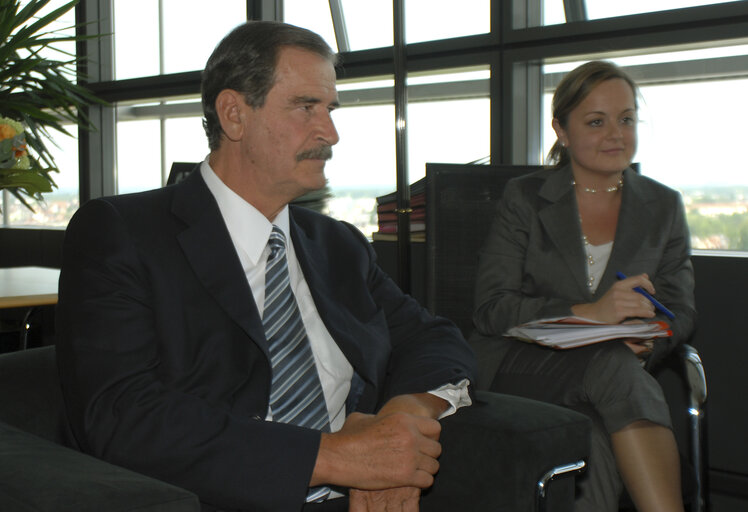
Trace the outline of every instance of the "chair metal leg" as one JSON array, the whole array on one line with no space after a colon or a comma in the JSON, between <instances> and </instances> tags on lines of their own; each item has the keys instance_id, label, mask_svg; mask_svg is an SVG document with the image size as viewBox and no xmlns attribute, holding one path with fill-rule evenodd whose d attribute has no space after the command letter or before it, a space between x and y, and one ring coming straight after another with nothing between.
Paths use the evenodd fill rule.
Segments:
<instances>
[{"instance_id":1,"label":"chair metal leg","mask_svg":"<svg viewBox=\"0 0 748 512\"><path fill-rule=\"evenodd\" d=\"M704 489L704 466L702 446L702 424L704 413L703 406L707 398L707 390L706 379L703 364L697 350L692 346L685 344L681 347L689 390L689 410L691 459L696 475L696 491L694 512L703 512L705 504Z\"/></svg>"},{"instance_id":2,"label":"chair metal leg","mask_svg":"<svg viewBox=\"0 0 748 512\"><path fill-rule=\"evenodd\" d=\"M20 328L19 350L24 350L28 348L28 339L31 328L30 317L36 309L36 307L31 306L25 314L22 322Z\"/></svg>"},{"instance_id":3,"label":"chair metal leg","mask_svg":"<svg viewBox=\"0 0 748 512\"><path fill-rule=\"evenodd\" d=\"M551 482L560 478L577 474L583 471L586 466L586 463L583 459L574 463L553 467L537 481L536 498L536 512L546 512L547 508L547 494L548 486Z\"/></svg>"}]
</instances>

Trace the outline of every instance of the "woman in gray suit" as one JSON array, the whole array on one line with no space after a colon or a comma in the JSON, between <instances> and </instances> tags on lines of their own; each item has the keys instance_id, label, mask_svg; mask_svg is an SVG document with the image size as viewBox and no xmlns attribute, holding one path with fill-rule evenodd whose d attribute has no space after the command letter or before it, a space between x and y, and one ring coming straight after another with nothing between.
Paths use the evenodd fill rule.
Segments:
<instances>
[{"instance_id":1,"label":"woman in gray suit","mask_svg":"<svg viewBox=\"0 0 748 512\"><path fill-rule=\"evenodd\" d=\"M683 511L678 455L667 404L658 383L647 371L692 333L695 318L689 236L680 194L629 168L637 146L637 86L622 70L609 62L586 63L565 75L552 98L553 126L558 138L548 158L556 165L509 182L480 257L476 288L475 335L471 338L482 366L479 384L496 391L527 396L583 411L594 420L592 448L587 475L581 482L576 511L616 511L623 483L640 511ZM669 322L673 337L650 340L616 340L568 350L558 350L503 337L508 328L531 320L574 315L610 323L657 319ZM673 319L663 317L643 295L632 290L640 286L675 313ZM617 272L630 277L618 280Z\"/></svg>"}]
</instances>

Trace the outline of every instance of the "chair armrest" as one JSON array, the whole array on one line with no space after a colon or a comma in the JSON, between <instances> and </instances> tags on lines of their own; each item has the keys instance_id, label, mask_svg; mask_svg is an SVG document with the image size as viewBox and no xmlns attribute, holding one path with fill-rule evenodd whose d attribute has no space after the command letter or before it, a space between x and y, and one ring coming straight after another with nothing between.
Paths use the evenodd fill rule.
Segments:
<instances>
[{"instance_id":1,"label":"chair armrest","mask_svg":"<svg viewBox=\"0 0 748 512\"><path fill-rule=\"evenodd\" d=\"M197 496L185 490L108 463L28 433L0 422L0 504L2 509L26 512L51 512L61 510L73 510L80 512L116 511L121 512L200 512L200 506Z\"/></svg>"},{"instance_id":2,"label":"chair armrest","mask_svg":"<svg viewBox=\"0 0 748 512\"><path fill-rule=\"evenodd\" d=\"M0 402L0 421L59 444L75 446L65 414L63 398L57 369L54 345L0 354L0 388L2 395Z\"/></svg>"},{"instance_id":3,"label":"chair armrest","mask_svg":"<svg viewBox=\"0 0 748 512\"><path fill-rule=\"evenodd\" d=\"M677 349L679 355L683 360L688 387L689 391L690 407L699 411L707 399L707 386L705 373L702 361L698 352L693 346L686 344L682 344Z\"/></svg>"},{"instance_id":4,"label":"chair armrest","mask_svg":"<svg viewBox=\"0 0 748 512\"><path fill-rule=\"evenodd\" d=\"M591 422L588 417L574 411L549 404L519 397L478 390L474 405L460 409L457 413L442 420L440 470L436 477L434 486L422 497L423 510L431 512L461 510L480 511L513 510L534 510L538 481L552 468L586 459L589 455ZM572 485L570 495L557 493L565 502L560 506L554 505L553 510L571 510L573 505L573 480L569 479Z\"/></svg>"}]
</instances>

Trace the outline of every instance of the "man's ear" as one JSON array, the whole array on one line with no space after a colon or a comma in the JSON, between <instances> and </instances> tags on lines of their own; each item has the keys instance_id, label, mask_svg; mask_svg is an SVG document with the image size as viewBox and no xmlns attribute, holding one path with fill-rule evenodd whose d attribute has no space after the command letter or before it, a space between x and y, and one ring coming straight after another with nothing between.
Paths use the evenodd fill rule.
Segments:
<instances>
[{"instance_id":1,"label":"man's ear","mask_svg":"<svg viewBox=\"0 0 748 512\"><path fill-rule=\"evenodd\" d=\"M229 89L224 89L218 95L215 103L217 115L224 134L228 139L235 142L241 139L243 134L244 128L243 117L244 115L242 107L246 105L243 96L236 91Z\"/></svg>"}]
</instances>

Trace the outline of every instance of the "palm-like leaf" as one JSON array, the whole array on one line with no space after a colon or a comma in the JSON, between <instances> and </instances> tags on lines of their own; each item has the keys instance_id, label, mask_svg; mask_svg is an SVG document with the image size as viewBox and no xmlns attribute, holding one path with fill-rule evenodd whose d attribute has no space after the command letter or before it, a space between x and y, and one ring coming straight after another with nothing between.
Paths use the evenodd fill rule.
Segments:
<instances>
[{"instance_id":1,"label":"palm-like leaf","mask_svg":"<svg viewBox=\"0 0 748 512\"><path fill-rule=\"evenodd\" d=\"M32 209L26 198L40 201L42 193L51 191L56 185L50 173L57 171L53 157L46 145L52 140L52 132L71 135L64 127L64 123L72 123L88 131L94 128L85 114L85 106L95 103L106 104L87 89L76 84L78 57L60 49L59 44L74 42L99 36L67 36L49 27L63 15L75 7L79 0L72 0L44 15L39 14L50 0L29 0L22 8L20 0L0 0L0 115L22 122L26 127L26 141L31 151L31 169L0 170L0 189L6 188L25 205ZM60 59L40 55L43 50L46 56L55 51Z\"/></svg>"}]
</instances>

